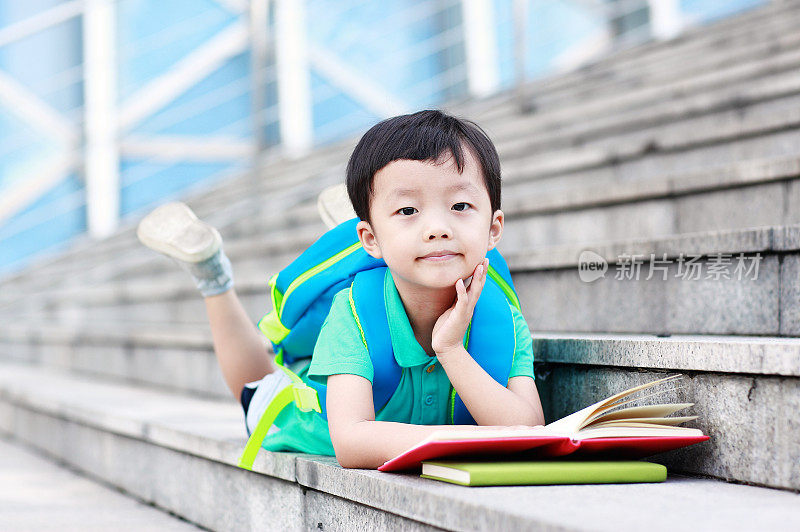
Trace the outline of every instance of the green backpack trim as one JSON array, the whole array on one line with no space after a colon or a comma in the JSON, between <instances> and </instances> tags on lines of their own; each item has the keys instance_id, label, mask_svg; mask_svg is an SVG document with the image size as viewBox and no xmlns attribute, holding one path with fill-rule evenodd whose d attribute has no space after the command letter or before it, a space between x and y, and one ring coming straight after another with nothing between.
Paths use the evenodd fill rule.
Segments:
<instances>
[{"instance_id":1,"label":"green backpack trim","mask_svg":"<svg viewBox=\"0 0 800 532\"><path fill-rule=\"evenodd\" d=\"M487 271L488 276L498 285L505 295L508 300L519 310L521 311L520 301L514 291L497 271L490 265Z\"/></svg>"},{"instance_id":2,"label":"green backpack trim","mask_svg":"<svg viewBox=\"0 0 800 532\"><path fill-rule=\"evenodd\" d=\"M291 331L280 321L284 308L293 291L310 278L333 265L357 250L362 246L360 242L356 242L329 258L305 271L292 281L283 295L276 287L278 274L271 276L269 283L273 310L262 318L258 323L259 330L271 341L275 344L280 344Z\"/></svg>"},{"instance_id":3,"label":"green backpack trim","mask_svg":"<svg viewBox=\"0 0 800 532\"><path fill-rule=\"evenodd\" d=\"M283 388L271 401L263 413L255 429L249 438L239 461L238 466L244 469L251 470L255 459L270 428L281 411L292 402L302 411L307 412L312 410L321 413L317 391L305 384L299 376L278 362L278 367L290 378L291 384ZM283 354L279 353L277 357Z\"/></svg>"}]
</instances>

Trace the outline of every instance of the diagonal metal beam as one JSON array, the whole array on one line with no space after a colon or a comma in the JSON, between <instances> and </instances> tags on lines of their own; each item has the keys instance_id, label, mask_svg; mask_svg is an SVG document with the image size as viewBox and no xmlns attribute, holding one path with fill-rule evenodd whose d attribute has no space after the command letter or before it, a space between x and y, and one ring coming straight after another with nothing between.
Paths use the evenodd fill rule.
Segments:
<instances>
[{"instance_id":1,"label":"diagonal metal beam","mask_svg":"<svg viewBox=\"0 0 800 532\"><path fill-rule=\"evenodd\" d=\"M407 104L387 91L373 80L350 67L333 54L319 47L309 43L308 53L311 66L317 70L331 83L365 106L369 111L378 116L384 118L406 113L410 108Z\"/></svg>"},{"instance_id":2,"label":"diagonal metal beam","mask_svg":"<svg viewBox=\"0 0 800 532\"><path fill-rule=\"evenodd\" d=\"M80 153L76 151L59 154L46 163L40 166L41 170L33 169L29 172L30 176L20 180L6 187L0 197L0 225L25 208L47 191L67 177L71 173L75 171L80 158Z\"/></svg>"},{"instance_id":3,"label":"diagonal metal beam","mask_svg":"<svg viewBox=\"0 0 800 532\"><path fill-rule=\"evenodd\" d=\"M601 54L606 52L611 48L612 42L612 36L609 30L608 25L604 24L598 30L587 35L579 42L571 46L563 52L554 58L552 62L556 71L567 71L578 67Z\"/></svg>"},{"instance_id":4,"label":"diagonal metal beam","mask_svg":"<svg viewBox=\"0 0 800 532\"><path fill-rule=\"evenodd\" d=\"M7 74L0 72L0 103L10 111L15 113L49 134L57 136L62 142L71 145L77 142L77 134L74 126L57 111Z\"/></svg>"},{"instance_id":5,"label":"diagonal metal beam","mask_svg":"<svg viewBox=\"0 0 800 532\"><path fill-rule=\"evenodd\" d=\"M74 0L62 4L0 29L0 47L19 40L52 26L59 24L65 21L80 15L84 7L84 2L81 0Z\"/></svg>"},{"instance_id":6,"label":"diagonal metal beam","mask_svg":"<svg viewBox=\"0 0 800 532\"><path fill-rule=\"evenodd\" d=\"M179 62L166 73L147 84L129 98L121 107L119 117L119 127L121 131L127 130L174 99L203 78L218 68L228 59L244 51L248 44L248 30L245 22L235 22Z\"/></svg>"},{"instance_id":7,"label":"diagonal metal beam","mask_svg":"<svg viewBox=\"0 0 800 532\"><path fill-rule=\"evenodd\" d=\"M128 157L147 158L154 161L165 162L187 161L192 162L209 162L222 161L249 162L249 158L252 154L252 142L231 137L163 136L143 138L139 137L129 137L122 141L120 146L121 154Z\"/></svg>"}]
</instances>

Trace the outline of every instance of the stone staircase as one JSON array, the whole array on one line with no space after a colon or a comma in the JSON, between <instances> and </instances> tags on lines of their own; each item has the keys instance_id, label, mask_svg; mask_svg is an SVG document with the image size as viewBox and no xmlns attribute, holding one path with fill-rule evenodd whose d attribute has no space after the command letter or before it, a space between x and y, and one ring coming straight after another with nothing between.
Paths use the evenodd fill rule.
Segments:
<instances>
[{"instance_id":1,"label":"stone staircase","mask_svg":"<svg viewBox=\"0 0 800 532\"><path fill-rule=\"evenodd\" d=\"M197 532L200 528L125 495L57 465L33 451L0 438L0 467L4 480L14 480L0 483L0 511L4 530L59 530L66 531L119 529L121 523L130 530ZM91 516L91 525L87 526L88 516Z\"/></svg>"},{"instance_id":2,"label":"stone staircase","mask_svg":"<svg viewBox=\"0 0 800 532\"><path fill-rule=\"evenodd\" d=\"M3 363L0 373L0 419L5 430L12 429L16 437L54 456L62 457L78 468L159 507L166 508L189 521L216 530L441 530L636 530L646 526L653 530L703 529L748 530L794 530L800 525L798 494L671 473L667 481L660 484L467 488L424 480L414 473L384 473L373 470L342 469L333 458L287 453L260 453L251 473L235 466L243 444L240 410L228 401L205 400L187 395L58 372L53 369Z\"/></svg>"},{"instance_id":3,"label":"stone staircase","mask_svg":"<svg viewBox=\"0 0 800 532\"><path fill-rule=\"evenodd\" d=\"M262 452L252 473L234 467L246 437L240 406L231 398L218 369L201 299L185 273L135 241L134 221L103 242L80 241L67 252L0 281L0 430L135 496L207 528L339 529L343 528L580 529L800 528L800 427L794 415L800 410L800 49L800 2L775 3L670 40L625 50L577 71L529 84L524 91L453 104L449 110L477 121L495 141L503 163L506 228L499 248L508 261L534 340L537 382L549 422L624 388L670 373L684 373L684 383L660 398L694 403L695 425L712 437L707 443L652 457L670 469L668 482L655 485L569 486L468 489L425 481L416 475L341 469L332 457ZM304 160L280 160L264 166L259 180L244 175L187 200L199 215L220 229L235 270L237 291L254 322L269 310L266 281L325 231L314 204L318 191L340 180L355 138L318 149ZM579 256L588 250L608 266L604 277L585 283L578 274ZM689 258L704 276L680 278ZM759 268L736 278L737 260ZM725 258L731 262L727 278L719 273ZM625 267L638 259L640 277Z\"/></svg>"}]
</instances>

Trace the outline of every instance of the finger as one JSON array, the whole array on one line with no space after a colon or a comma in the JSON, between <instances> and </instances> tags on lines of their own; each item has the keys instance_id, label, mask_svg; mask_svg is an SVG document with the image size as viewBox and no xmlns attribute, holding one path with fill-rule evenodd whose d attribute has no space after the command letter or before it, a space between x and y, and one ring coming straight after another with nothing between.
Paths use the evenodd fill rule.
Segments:
<instances>
[{"instance_id":1,"label":"finger","mask_svg":"<svg viewBox=\"0 0 800 532\"><path fill-rule=\"evenodd\" d=\"M474 268L472 277L475 278L479 277L480 275L480 269L483 264L483 262L479 262Z\"/></svg>"},{"instance_id":2,"label":"finger","mask_svg":"<svg viewBox=\"0 0 800 532\"><path fill-rule=\"evenodd\" d=\"M482 285L485 284L486 280L488 276L489 260L487 257L483 262L483 273L481 277L481 281Z\"/></svg>"},{"instance_id":3,"label":"finger","mask_svg":"<svg viewBox=\"0 0 800 532\"><path fill-rule=\"evenodd\" d=\"M476 282L480 283L484 282L486 277L488 266L488 259L484 259L475 267L472 278Z\"/></svg>"},{"instance_id":4,"label":"finger","mask_svg":"<svg viewBox=\"0 0 800 532\"><path fill-rule=\"evenodd\" d=\"M475 305L481 294L485 279L485 273L483 264L479 264L476 269L476 273L473 278L473 282L470 288L469 299L470 309L474 308Z\"/></svg>"},{"instance_id":5,"label":"finger","mask_svg":"<svg viewBox=\"0 0 800 532\"><path fill-rule=\"evenodd\" d=\"M457 298L454 310L457 319L463 320L470 307L470 298L469 293L464 283L463 279L460 279L456 282Z\"/></svg>"},{"instance_id":6,"label":"finger","mask_svg":"<svg viewBox=\"0 0 800 532\"><path fill-rule=\"evenodd\" d=\"M457 307L461 304L467 303L467 290L465 287L463 279L459 278L456 283L457 298L456 305Z\"/></svg>"}]
</instances>

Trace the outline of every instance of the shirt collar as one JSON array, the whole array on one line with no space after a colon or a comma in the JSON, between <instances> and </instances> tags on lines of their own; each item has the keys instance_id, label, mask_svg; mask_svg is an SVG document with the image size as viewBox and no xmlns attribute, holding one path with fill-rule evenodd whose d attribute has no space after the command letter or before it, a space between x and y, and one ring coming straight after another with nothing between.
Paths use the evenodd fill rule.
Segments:
<instances>
[{"instance_id":1,"label":"shirt collar","mask_svg":"<svg viewBox=\"0 0 800 532\"><path fill-rule=\"evenodd\" d=\"M401 367L410 367L429 363L434 357L429 356L417 341L393 278L389 269L387 267L384 282L384 296L392 346L396 360Z\"/></svg>"}]
</instances>

